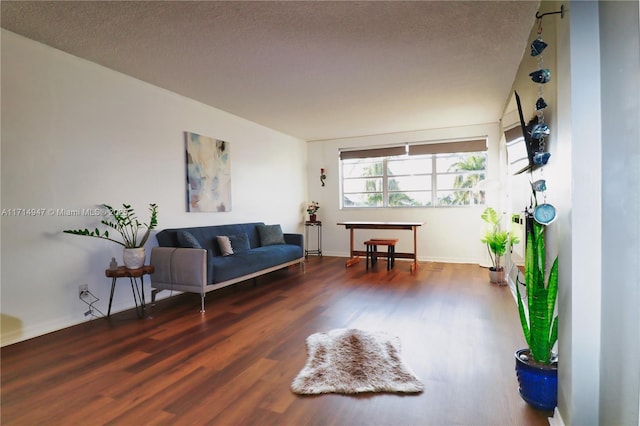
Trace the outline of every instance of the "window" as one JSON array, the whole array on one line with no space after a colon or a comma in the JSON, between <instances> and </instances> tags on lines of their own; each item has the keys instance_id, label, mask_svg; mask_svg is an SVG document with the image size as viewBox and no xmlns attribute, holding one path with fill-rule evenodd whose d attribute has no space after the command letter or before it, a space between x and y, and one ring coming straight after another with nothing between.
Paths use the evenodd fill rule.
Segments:
<instances>
[{"instance_id":1,"label":"window","mask_svg":"<svg viewBox=\"0 0 640 426\"><path fill-rule=\"evenodd\" d=\"M518 174L527 169L529 165L529 159L526 142L525 140L520 126L509 129L504 132L507 149L508 170L510 175Z\"/></svg>"},{"instance_id":2,"label":"window","mask_svg":"<svg viewBox=\"0 0 640 426\"><path fill-rule=\"evenodd\" d=\"M486 140L439 144L421 144L398 147L341 152L342 200L342 208L365 207L418 207L441 206L464 206L484 204L485 198L484 191L477 190L477 183L485 179L486 165Z\"/></svg>"}]
</instances>

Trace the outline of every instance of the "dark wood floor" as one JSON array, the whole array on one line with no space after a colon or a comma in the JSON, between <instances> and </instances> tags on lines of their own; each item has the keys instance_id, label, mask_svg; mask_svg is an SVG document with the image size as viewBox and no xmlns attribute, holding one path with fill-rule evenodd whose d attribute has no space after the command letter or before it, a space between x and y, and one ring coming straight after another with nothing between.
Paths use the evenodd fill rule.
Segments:
<instances>
[{"instance_id":1,"label":"dark wood floor","mask_svg":"<svg viewBox=\"0 0 640 426\"><path fill-rule=\"evenodd\" d=\"M137 425L148 424L199 425L546 425L548 414L528 407L518 395L512 353L524 345L510 289L489 284L486 271L476 265L422 263L416 274L409 273L409 263L397 260L395 269L387 273L383 260L367 274L363 262L345 270L344 258L310 257L304 272L296 267L259 278L256 287L249 281L207 295L207 313L199 314L199 296L191 294L179 295L147 307L145 320L138 320L132 310L2 348L1 424L6 425L103 425ZM425 383L424 393L411 396L388 394L297 396L290 391L290 383L306 361L305 339L310 334L336 328L356 328L387 332L401 338L403 360Z\"/></svg>"}]
</instances>

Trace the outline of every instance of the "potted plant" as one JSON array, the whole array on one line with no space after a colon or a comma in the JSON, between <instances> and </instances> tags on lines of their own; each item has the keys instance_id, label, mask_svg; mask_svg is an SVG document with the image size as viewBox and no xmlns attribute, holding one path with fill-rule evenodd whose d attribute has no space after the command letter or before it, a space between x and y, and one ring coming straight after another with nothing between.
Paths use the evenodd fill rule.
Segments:
<instances>
[{"instance_id":1,"label":"potted plant","mask_svg":"<svg viewBox=\"0 0 640 426\"><path fill-rule=\"evenodd\" d=\"M310 221L315 223L316 219L316 213L319 209L320 207L318 202L312 201L307 207L306 211L310 216Z\"/></svg>"},{"instance_id":2,"label":"potted plant","mask_svg":"<svg viewBox=\"0 0 640 426\"><path fill-rule=\"evenodd\" d=\"M527 310L519 289L520 283L516 282L518 309L522 327L528 347L515 352L517 377L519 382L519 392L523 399L531 405L542 410L553 410L557 404L557 373L558 361L553 349L558 337L558 317L555 313L555 308L558 289L558 260L556 256L547 278L545 266L545 244L544 233L545 227L527 216L527 236L525 258L526 301Z\"/></svg>"},{"instance_id":3,"label":"potted plant","mask_svg":"<svg viewBox=\"0 0 640 426\"><path fill-rule=\"evenodd\" d=\"M144 245L149 237L151 230L157 226L157 204L149 204L150 218L149 223L141 223L138 219L134 210L131 205L123 203L122 209L116 209L104 203L103 206L113 218L113 221L105 220L101 220L102 224L117 231L120 235L123 241L120 241L111 237L108 230L101 231L97 228L91 232L87 229L69 230L64 230L63 233L93 237L108 240L123 246L123 259L125 266L130 269L136 269L143 266L146 257L144 249ZM140 238L140 230L146 229Z\"/></svg>"},{"instance_id":4,"label":"potted plant","mask_svg":"<svg viewBox=\"0 0 640 426\"><path fill-rule=\"evenodd\" d=\"M486 244L492 262L492 266L489 268L490 282L502 285L506 284L504 269L500 261L502 256L504 256L508 247L512 244L517 244L519 240L518 236L511 230L508 231L502 230L500 225L501 219L499 214L492 207L487 207L484 211L481 216L488 226L486 232L480 241Z\"/></svg>"}]
</instances>

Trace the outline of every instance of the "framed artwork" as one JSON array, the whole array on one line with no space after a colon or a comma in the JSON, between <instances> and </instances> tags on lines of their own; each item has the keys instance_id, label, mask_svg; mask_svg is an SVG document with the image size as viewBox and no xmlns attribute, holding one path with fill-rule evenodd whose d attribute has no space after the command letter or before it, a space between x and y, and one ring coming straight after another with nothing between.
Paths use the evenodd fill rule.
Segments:
<instances>
[{"instance_id":1,"label":"framed artwork","mask_svg":"<svg viewBox=\"0 0 640 426\"><path fill-rule=\"evenodd\" d=\"M226 212L231 211L231 183L229 143L224 141L185 131L186 165L186 203L187 212Z\"/></svg>"}]
</instances>

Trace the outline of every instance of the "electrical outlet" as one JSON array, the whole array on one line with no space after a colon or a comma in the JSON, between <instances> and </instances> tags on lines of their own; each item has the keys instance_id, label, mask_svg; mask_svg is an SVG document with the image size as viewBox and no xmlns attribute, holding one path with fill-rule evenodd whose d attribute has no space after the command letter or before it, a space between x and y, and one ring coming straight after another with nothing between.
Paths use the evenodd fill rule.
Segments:
<instances>
[{"instance_id":1,"label":"electrical outlet","mask_svg":"<svg viewBox=\"0 0 640 426\"><path fill-rule=\"evenodd\" d=\"M83 297L83 295L89 291L88 288L88 284L80 284L78 288L79 293L79 297Z\"/></svg>"}]
</instances>

